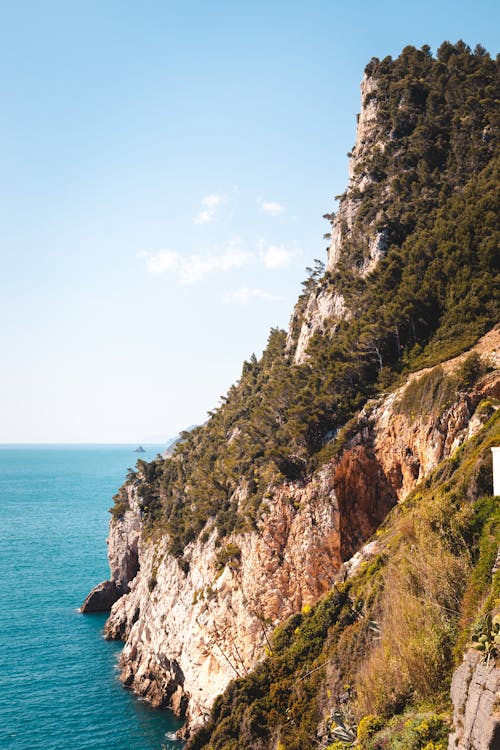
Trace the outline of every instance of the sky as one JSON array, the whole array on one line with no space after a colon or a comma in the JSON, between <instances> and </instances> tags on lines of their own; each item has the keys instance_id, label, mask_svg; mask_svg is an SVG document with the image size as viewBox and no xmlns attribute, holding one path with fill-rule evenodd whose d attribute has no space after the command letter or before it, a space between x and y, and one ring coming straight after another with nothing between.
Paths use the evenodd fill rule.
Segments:
<instances>
[{"instance_id":1,"label":"sky","mask_svg":"<svg viewBox=\"0 0 500 750\"><path fill-rule=\"evenodd\" d=\"M64 442L159 443L190 425L202 423L240 373L244 360L263 351L271 327L286 327L307 271L316 258L326 261L325 214L335 209L335 197L347 187L347 153L354 143L363 69L372 57L397 56L404 46L429 44L434 52L443 40L483 44L493 55L497 54L500 5L492 0L341 2L337 0L225 2L152 0L0 1L0 210L1 296L0 442Z\"/></svg>"}]
</instances>

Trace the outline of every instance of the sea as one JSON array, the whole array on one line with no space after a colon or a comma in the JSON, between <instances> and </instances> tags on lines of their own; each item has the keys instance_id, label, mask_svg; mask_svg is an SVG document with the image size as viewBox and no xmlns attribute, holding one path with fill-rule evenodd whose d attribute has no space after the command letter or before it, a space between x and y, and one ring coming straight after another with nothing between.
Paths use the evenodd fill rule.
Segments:
<instances>
[{"instance_id":1,"label":"sea","mask_svg":"<svg viewBox=\"0 0 500 750\"><path fill-rule=\"evenodd\" d=\"M113 496L123 481L128 468L134 466L139 455L133 451L138 446L82 445L18 446L0 445L0 749L5 750L173 750L184 746L174 736L181 723L168 711L153 709L124 688L119 681L117 665L121 644L103 639L104 614L82 615L78 610L90 588L109 577L105 544ZM146 452L140 458L153 459L163 446L145 446Z\"/></svg>"}]
</instances>

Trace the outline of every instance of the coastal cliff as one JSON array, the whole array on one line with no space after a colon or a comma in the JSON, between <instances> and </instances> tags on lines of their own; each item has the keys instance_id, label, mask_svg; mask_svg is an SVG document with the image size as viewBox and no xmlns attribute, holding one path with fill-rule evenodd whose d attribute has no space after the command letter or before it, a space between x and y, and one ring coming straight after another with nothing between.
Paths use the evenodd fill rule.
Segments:
<instances>
[{"instance_id":1,"label":"coastal cliff","mask_svg":"<svg viewBox=\"0 0 500 750\"><path fill-rule=\"evenodd\" d=\"M139 554L138 549L141 532L141 512L136 492L134 486L128 485L122 489L122 494L126 495L126 511L111 522L108 543L108 557L111 575L110 579L99 584L88 594L81 607L82 613L108 611L111 607L121 596L129 591L129 584L135 577L139 569Z\"/></svg>"},{"instance_id":2,"label":"coastal cliff","mask_svg":"<svg viewBox=\"0 0 500 750\"><path fill-rule=\"evenodd\" d=\"M423 701L444 702L434 692L452 676L454 653L464 653L471 628L493 594L479 573L500 543L491 493L490 447L500 440L500 344L498 279L498 162L493 93L498 84L496 66L486 53L472 53L462 42L442 45L435 59L428 48L406 48L398 59L372 60L365 70L356 142L350 155L349 184L335 214L326 214L332 228L327 263L312 270L294 310L288 332L272 329L263 357L244 362L241 377L204 425L182 434L171 456L147 463L140 459L115 499L108 543L111 578L91 591L82 610L111 609L105 637L125 641L120 661L122 683L140 696L187 719L184 731L190 749L300 750L313 744L343 750L356 740L365 742L378 731L404 732L395 720L405 710L414 710L411 732L440 750L448 719L436 715L427 720L416 711ZM407 750L424 748L415 741Z\"/></svg>"},{"instance_id":3,"label":"coastal cliff","mask_svg":"<svg viewBox=\"0 0 500 750\"><path fill-rule=\"evenodd\" d=\"M307 482L287 483L267 498L253 533L232 534L218 547L216 531L189 544L183 555L190 567L186 574L168 548L168 539L161 536L143 537L139 548L138 573L129 584L130 591L114 603L105 630L106 637L126 641L120 660L122 682L156 706L169 706L180 715L188 712L190 730L208 716L214 701L232 679L246 675L265 654L273 628L288 617L315 602L332 587L337 571L368 540L395 504L403 499L462 443L475 435L492 413L481 405L488 399L500 399L500 329L495 329L478 343L477 350L493 371L481 378L471 390L459 392L439 415L443 405L435 401L428 413L415 416L405 403L405 396L431 377L451 377L468 355L413 375L407 384L368 405L354 425L342 451ZM123 519L111 521L109 551L112 570L125 570L130 551L121 542L127 537L137 539L123 529L129 524L136 529L136 510L128 510ZM128 496L135 497L131 486Z\"/></svg>"}]
</instances>

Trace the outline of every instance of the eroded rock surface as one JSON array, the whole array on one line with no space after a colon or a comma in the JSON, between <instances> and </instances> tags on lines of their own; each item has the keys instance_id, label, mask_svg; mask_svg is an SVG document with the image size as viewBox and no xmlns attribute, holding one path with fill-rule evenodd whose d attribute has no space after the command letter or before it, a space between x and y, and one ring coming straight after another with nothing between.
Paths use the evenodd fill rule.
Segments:
<instances>
[{"instance_id":1,"label":"eroded rock surface","mask_svg":"<svg viewBox=\"0 0 500 750\"><path fill-rule=\"evenodd\" d=\"M361 109L356 130L356 142L349 159L349 187L340 200L338 211L331 221L331 239L328 251L327 270L332 273L336 268L343 253L346 240L354 241L359 247L364 249L365 262L357 271L362 277L371 272L385 255L388 245L388 236L386 228L380 225L381 219L364 226L362 232L355 230L355 224L361 205L363 194L372 183L373 179L364 167L368 155L375 146L382 151L384 144L377 122L378 103L375 79L365 75L361 84ZM349 309L342 293L320 285L312 290L300 316L298 333L294 335L290 333L287 343L288 351L293 352L294 364L301 364L307 361L307 349L310 341L315 333L324 333L327 327L330 335L334 335L335 327L340 321L350 319L355 312Z\"/></svg>"},{"instance_id":2,"label":"eroded rock surface","mask_svg":"<svg viewBox=\"0 0 500 750\"><path fill-rule=\"evenodd\" d=\"M130 591L113 606L106 628L106 637L126 639L121 659L122 679L127 686L156 705L170 705L182 695L189 699L189 716L191 725L196 725L206 716L216 695L223 691L231 679L244 674L263 656L268 637L276 624L316 599L331 587L334 573L340 565L339 516L333 486L334 474L327 468L305 487L289 486L280 489L265 502L256 533L233 534L220 549L215 546L215 533L204 543L200 538L188 546L184 556L189 562L189 570L186 575L168 552L168 539L162 538L155 543L140 545L140 573L130 585ZM221 567L220 555L230 544L240 552Z\"/></svg>"},{"instance_id":3,"label":"eroded rock surface","mask_svg":"<svg viewBox=\"0 0 500 750\"><path fill-rule=\"evenodd\" d=\"M109 611L114 603L125 593L129 590L129 584L135 577L139 569L139 554L138 550L141 530L141 512L135 486L126 486L128 508L120 518L113 518L110 524L110 533L107 541L108 547L108 558L111 575L110 579L95 586L85 599L80 608L81 613Z\"/></svg>"},{"instance_id":4,"label":"eroded rock surface","mask_svg":"<svg viewBox=\"0 0 500 750\"><path fill-rule=\"evenodd\" d=\"M80 609L81 613L91 613L109 611L113 605L123 593L118 587L114 580L107 580L94 587L85 599Z\"/></svg>"},{"instance_id":5,"label":"eroded rock surface","mask_svg":"<svg viewBox=\"0 0 500 750\"><path fill-rule=\"evenodd\" d=\"M465 655L462 663L453 676L451 691L452 702L454 707L453 720L453 730L449 739L449 750L498 750L500 746L500 669L493 660L488 664L481 653L471 649Z\"/></svg>"}]
</instances>

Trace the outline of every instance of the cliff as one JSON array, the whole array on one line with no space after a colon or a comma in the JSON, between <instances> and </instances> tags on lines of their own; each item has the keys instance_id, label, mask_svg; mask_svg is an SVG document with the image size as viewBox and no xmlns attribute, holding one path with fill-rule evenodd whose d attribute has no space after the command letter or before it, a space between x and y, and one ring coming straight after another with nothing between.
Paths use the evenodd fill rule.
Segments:
<instances>
[{"instance_id":1,"label":"cliff","mask_svg":"<svg viewBox=\"0 0 500 750\"><path fill-rule=\"evenodd\" d=\"M141 512L136 492L134 486L126 486L123 491L126 495L126 501L127 509L122 516L115 519L110 526L110 534L107 541L108 547L108 557L111 575L110 579L99 584L93 588L84 601L80 609L82 613L109 611L111 607L121 596L129 591L129 584L135 577L139 569L138 547L141 531Z\"/></svg>"},{"instance_id":2,"label":"cliff","mask_svg":"<svg viewBox=\"0 0 500 750\"><path fill-rule=\"evenodd\" d=\"M404 401L418 385L432 377L448 378L461 367L467 354L413 375L405 385L368 405L356 421L342 451L307 482L287 483L267 498L253 533L233 533L218 547L216 531L189 544L183 555L189 564L187 575L169 551L167 537L143 536L139 545L138 575L128 584L131 590L114 604L105 631L107 637L125 640L121 661L123 683L156 706L170 706L181 715L187 710L191 729L207 717L214 701L233 678L246 675L264 655L274 626L311 604L332 587L337 571L370 537L396 503L404 498L464 441L477 434L491 413L481 405L487 398L500 399L500 328L483 337L475 349L494 372L486 374L470 389L453 394L451 402L444 405L435 400L429 412L415 416ZM131 539L135 548L138 523L137 503L122 518L111 522L109 550L111 568L117 576L127 570L130 552L123 540ZM133 485L128 496L134 498Z\"/></svg>"},{"instance_id":3,"label":"cliff","mask_svg":"<svg viewBox=\"0 0 500 750\"><path fill-rule=\"evenodd\" d=\"M216 700L205 726L188 741L187 749L240 747L273 750L282 746L296 750L316 744L335 750L355 746L364 750L387 747L422 748L447 747L451 721L448 704L451 675L472 631L482 632L491 607L500 597L500 575L491 578L490 569L500 550L500 517L498 499L491 498L491 447L500 441L499 401L489 394L499 392L499 370L463 396L472 408L468 417L455 417L464 413L458 398L443 411L439 403L433 417L417 421L407 434L416 439L415 446L429 433L434 439L439 462L432 471L430 454L427 474L421 469L420 481L408 479L415 487L407 495L397 479L401 500L394 506L369 542L341 566L329 593L288 619L270 637L265 659L249 673L231 681L223 695ZM483 654L474 650L453 678L454 729L449 746L474 750L495 750L499 675L498 652L493 650L487 662ZM385 399L374 409L371 426L360 425L349 440L354 447L346 449L350 471L341 471L340 487L350 487L353 497L364 488L364 449L356 451L356 445L370 428L385 446L379 457L389 468L400 462L400 447L375 417L391 408ZM330 465L333 471L344 464L342 458ZM352 544L351 527L347 525L347 545ZM492 342L498 353L498 332ZM397 409L391 416L402 418Z\"/></svg>"},{"instance_id":4,"label":"cliff","mask_svg":"<svg viewBox=\"0 0 500 750\"><path fill-rule=\"evenodd\" d=\"M350 181L336 214L328 214L332 227L326 271L319 264L306 281L287 332L272 329L264 355L244 363L242 375L204 425L182 435L171 456L138 464L116 497L108 545L112 578L90 593L83 611L112 606L105 636L125 641L120 663L122 682L154 705L186 715L190 749L206 747L301 750L315 743L354 742L353 726L371 714L378 722L436 698L435 689L451 675L453 649L464 648L472 622L487 599L484 579L468 589L478 561L498 544L490 499L491 477L484 456L500 435L498 425L500 344L497 245L498 169L493 112L498 69L488 55L445 43L434 60L428 49L406 48L398 59L372 60L365 72L356 142L350 157ZM429 731L417 730L425 718L415 715L413 733L437 744L446 720L433 717Z\"/></svg>"},{"instance_id":5,"label":"cliff","mask_svg":"<svg viewBox=\"0 0 500 750\"><path fill-rule=\"evenodd\" d=\"M356 142L349 156L349 183L346 192L341 196L337 213L326 216L331 220L330 244L328 248L326 270L331 274L336 270L344 254L346 243L356 243L363 259L353 265L355 272L361 276L369 274L384 255L388 245L388 233L380 216L367 222L359 218L364 199L375 180L365 165L374 149L385 150L383 127L378 123L377 84L375 79L365 74L361 84L361 111L357 121ZM342 320L348 320L355 313L348 304L341 290L333 290L323 281L309 295L303 311L299 308L293 315L287 342L288 350L292 352L294 364L303 364L307 359L307 348L314 334L330 331ZM298 326L298 334L293 332Z\"/></svg>"}]
</instances>

